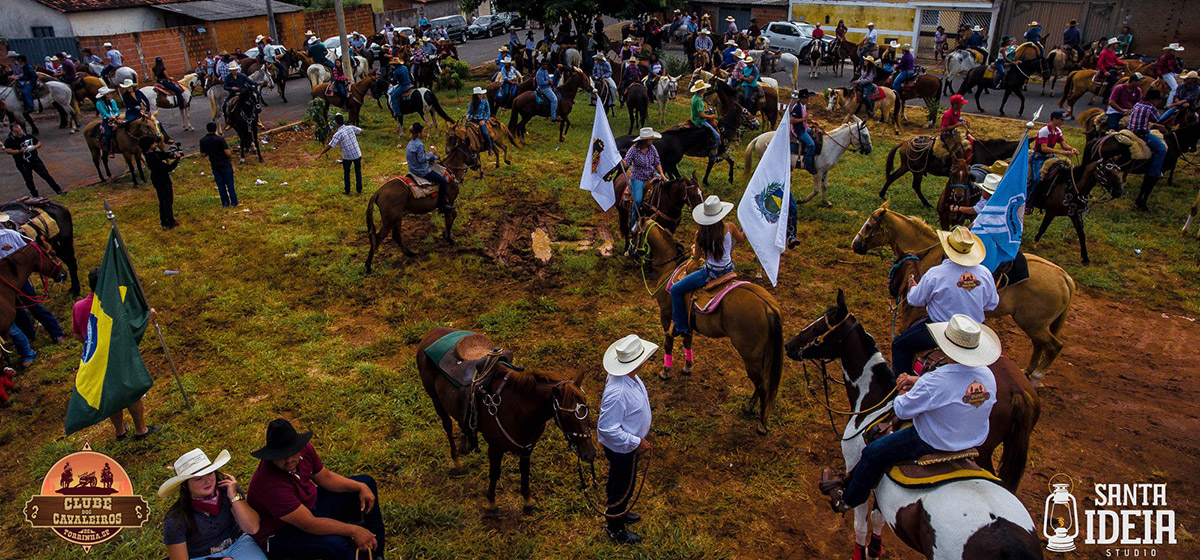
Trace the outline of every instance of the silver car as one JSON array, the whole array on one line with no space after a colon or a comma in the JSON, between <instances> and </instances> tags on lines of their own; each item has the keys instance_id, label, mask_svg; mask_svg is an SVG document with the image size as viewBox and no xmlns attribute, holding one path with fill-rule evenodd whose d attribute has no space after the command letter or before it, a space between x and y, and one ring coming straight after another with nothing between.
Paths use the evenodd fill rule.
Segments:
<instances>
[{"instance_id":1,"label":"silver car","mask_svg":"<svg viewBox=\"0 0 1200 560\"><path fill-rule=\"evenodd\" d=\"M815 28L813 24L802 22L777 21L769 23L762 31L763 36L769 39L772 50L794 54L801 60L806 60L810 44L813 40L812 33ZM821 40L826 44L831 42L830 38L826 37Z\"/></svg>"}]
</instances>

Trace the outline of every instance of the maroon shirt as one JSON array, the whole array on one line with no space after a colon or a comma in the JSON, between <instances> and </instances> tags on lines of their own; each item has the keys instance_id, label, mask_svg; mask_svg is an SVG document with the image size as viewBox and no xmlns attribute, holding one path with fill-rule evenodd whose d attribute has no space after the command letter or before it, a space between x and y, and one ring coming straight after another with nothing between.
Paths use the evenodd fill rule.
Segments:
<instances>
[{"instance_id":1,"label":"maroon shirt","mask_svg":"<svg viewBox=\"0 0 1200 560\"><path fill-rule=\"evenodd\" d=\"M294 472L286 472L281 470L270 461L262 460L251 479L247 503L260 514L260 531L253 537L264 548L268 538L288 524L280 519L295 511L302 505L311 510L315 507L317 499L317 487L311 478L323 469L323 464L310 442L302 449L300 460Z\"/></svg>"}]
</instances>

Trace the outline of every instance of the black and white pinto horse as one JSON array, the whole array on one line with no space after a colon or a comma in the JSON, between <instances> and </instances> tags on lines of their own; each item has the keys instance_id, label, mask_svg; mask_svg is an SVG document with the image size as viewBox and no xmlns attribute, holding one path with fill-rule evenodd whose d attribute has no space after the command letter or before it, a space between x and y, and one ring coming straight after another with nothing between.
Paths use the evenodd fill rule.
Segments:
<instances>
[{"instance_id":1,"label":"black and white pinto horse","mask_svg":"<svg viewBox=\"0 0 1200 560\"><path fill-rule=\"evenodd\" d=\"M448 123L453 124L453 121L443 109L434 92L428 88L415 88L408 96L401 99L398 107L393 106L392 93L397 86L393 85L387 88L386 96L388 108L398 125L398 132L401 137L405 136L404 123L404 114L417 114L425 124L431 124L433 129L437 131L437 116L441 117ZM432 124L426 116L427 111L432 118ZM382 85L387 83L382 80L377 80Z\"/></svg>"}]
</instances>

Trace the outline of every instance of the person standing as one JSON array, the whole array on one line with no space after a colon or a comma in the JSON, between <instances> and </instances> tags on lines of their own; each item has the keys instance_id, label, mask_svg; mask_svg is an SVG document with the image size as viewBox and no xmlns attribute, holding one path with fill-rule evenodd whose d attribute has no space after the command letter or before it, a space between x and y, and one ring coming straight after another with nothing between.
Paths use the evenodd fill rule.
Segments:
<instances>
[{"instance_id":1,"label":"person standing","mask_svg":"<svg viewBox=\"0 0 1200 560\"><path fill-rule=\"evenodd\" d=\"M658 346L635 335L629 335L610 345L604 354L603 365L608 375L602 398L597 425L597 438L609 463L609 471L606 488L608 508L605 512L607 534L618 544L639 544L643 538L627 529L627 524L640 521L641 517L628 509L637 485L637 470L640 457L652 449L646 438L650 428L652 416L646 387L637 374L642 367L658 350Z\"/></svg>"},{"instance_id":2,"label":"person standing","mask_svg":"<svg viewBox=\"0 0 1200 560\"><path fill-rule=\"evenodd\" d=\"M150 171L150 179L158 197L160 222L161 227L169 230L180 225L173 215L173 187L171 175L180 161L178 153L155 149L156 142L154 137L144 136L138 140Z\"/></svg>"},{"instance_id":3,"label":"person standing","mask_svg":"<svg viewBox=\"0 0 1200 560\"><path fill-rule=\"evenodd\" d=\"M438 185L437 202L437 208L443 212L449 212L455 209L448 201L448 180L429 166L437 160L436 147L430 147L427 152L423 142L424 126L419 122L411 124L410 131L412 138L404 150L410 174L430 181Z\"/></svg>"},{"instance_id":4,"label":"person standing","mask_svg":"<svg viewBox=\"0 0 1200 560\"><path fill-rule=\"evenodd\" d=\"M362 194L362 176L361 169L362 155L357 137L362 134L363 130L356 126L345 124L343 115L339 113L334 115L334 122L338 127L332 136L329 142L318 155L322 157L332 148L336 145L340 150L342 155L341 162L343 167L344 183L344 194L350 195L350 170L353 165L356 181L356 190L357 194Z\"/></svg>"},{"instance_id":5,"label":"person standing","mask_svg":"<svg viewBox=\"0 0 1200 560\"><path fill-rule=\"evenodd\" d=\"M1117 45L1116 50L1119 55L1125 55L1129 53L1131 48L1132 42L1134 38L1130 26L1124 25L1121 33L1116 37L1117 41Z\"/></svg>"},{"instance_id":6,"label":"person standing","mask_svg":"<svg viewBox=\"0 0 1200 560\"><path fill-rule=\"evenodd\" d=\"M213 175L223 207L235 207L239 204L234 182L234 171L232 163L232 153L224 138L217 134L217 123L209 122L206 127L207 133L199 142L199 150L208 157Z\"/></svg>"},{"instance_id":7,"label":"person standing","mask_svg":"<svg viewBox=\"0 0 1200 560\"><path fill-rule=\"evenodd\" d=\"M24 180L26 187L32 197L40 197L33 181L33 177L35 173L45 181L56 194L62 194L62 190L46 168L37 151L43 146L36 137L25 133L23 127L20 122L14 120L10 127L10 133L3 143L4 152L12 156L17 169Z\"/></svg>"},{"instance_id":8,"label":"person standing","mask_svg":"<svg viewBox=\"0 0 1200 560\"><path fill-rule=\"evenodd\" d=\"M1152 129L1157 129L1163 132L1167 132L1166 127L1159 123L1159 113L1158 109L1162 104L1162 92L1156 89L1150 89L1146 94L1133 108L1130 112L1128 129L1144 141L1152 153L1136 203L1137 209L1145 211L1149 210L1148 199L1155 184L1162 178L1162 166L1168 149L1162 139L1151 133Z\"/></svg>"},{"instance_id":9,"label":"person standing","mask_svg":"<svg viewBox=\"0 0 1200 560\"><path fill-rule=\"evenodd\" d=\"M28 368L33 365L37 355L23 329L22 325L32 330L32 323L23 310L17 309L14 321L9 330L9 334L21 359L21 368ZM17 230L7 227L10 220L7 214L0 212L0 230L0 259L23 247L27 244L24 238ZM4 397L0 402L8 399Z\"/></svg>"}]
</instances>

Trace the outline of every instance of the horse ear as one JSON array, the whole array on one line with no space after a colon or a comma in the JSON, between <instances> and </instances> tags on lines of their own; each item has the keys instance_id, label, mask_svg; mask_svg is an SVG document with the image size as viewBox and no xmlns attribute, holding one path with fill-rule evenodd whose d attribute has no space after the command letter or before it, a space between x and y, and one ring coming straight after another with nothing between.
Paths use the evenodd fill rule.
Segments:
<instances>
[{"instance_id":1,"label":"horse ear","mask_svg":"<svg viewBox=\"0 0 1200 560\"><path fill-rule=\"evenodd\" d=\"M581 369L576 376L572 381L578 387L582 389L586 371Z\"/></svg>"},{"instance_id":2,"label":"horse ear","mask_svg":"<svg viewBox=\"0 0 1200 560\"><path fill-rule=\"evenodd\" d=\"M890 199L885 199L884 204L883 202L879 209L883 209L885 210L889 208L890 204Z\"/></svg>"},{"instance_id":3,"label":"horse ear","mask_svg":"<svg viewBox=\"0 0 1200 560\"><path fill-rule=\"evenodd\" d=\"M839 288L838 291L836 301L837 307L839 311L843 311L847 309L844 293L843 289Z\"/></svg>"}]
</instances>

